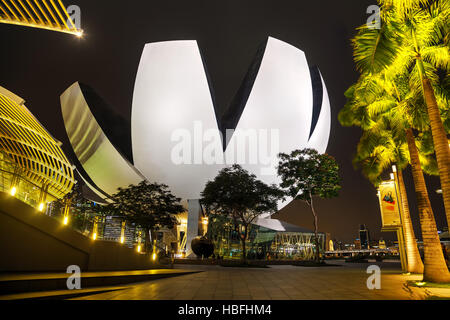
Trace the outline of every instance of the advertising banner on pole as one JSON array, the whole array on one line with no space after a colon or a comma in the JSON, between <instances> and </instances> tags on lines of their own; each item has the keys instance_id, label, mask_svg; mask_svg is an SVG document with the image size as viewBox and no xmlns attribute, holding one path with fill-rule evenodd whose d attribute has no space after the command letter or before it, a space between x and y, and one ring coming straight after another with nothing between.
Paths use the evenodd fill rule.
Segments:
<instances>
[{"instance_id":1,"label":"advertising banner on pole","mask_svg":"<svg viewBox=\"0 0 450 320\"><path fill-rule=\"evenodd\" d=\"M394 181L387 181L379 184L379 195L380 207L382 219L382 227L383 229L399 227L402 225L401 220L398 199Z\"/></svg>"}]
</instances>

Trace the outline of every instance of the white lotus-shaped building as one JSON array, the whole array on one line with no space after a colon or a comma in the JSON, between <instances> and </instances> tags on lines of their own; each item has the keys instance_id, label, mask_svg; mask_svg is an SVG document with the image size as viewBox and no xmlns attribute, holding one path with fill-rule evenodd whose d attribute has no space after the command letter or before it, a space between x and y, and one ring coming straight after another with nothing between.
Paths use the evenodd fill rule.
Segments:
<instances>
[{"instance_id":1,"label":"white lotus-shaped building","mask_svg":"<svg viewBox=\"0 0 450 320\"><path fill-rule=\"evenodd\" d=\"M258 52L237 95L226 113L220 119L216 110L203 60L196 41L173 41L147 44L142 55L135 84L132 112L132 144L134 163L137 169L151 181L159 181L168 184L175 194L184 199L198 199L207 181L213 179L219 170L227 164L238 163L267 183L280 183L276 173L278 152L288 152L307 147L313 148L322 153L326 151L330 131L331 117L328 96L322 79L317 69L310 69L303 51L279 40L270 37L266 44ZM184 161L178 161L176 152L180 152ZM177 146L184 143L189 146L178 150ZM226 130L235 130L227 136ZM215 154L212 162L210 154ZM221 155L220 149L225 150ZM279 204L284 206L287 202Z\"/></svg>"},{"instance_id":2,"label":"white lotus-shaped building","mask_svg":"<svg viewBox=\"0 0 450 320\"><path fill-rule=\"evenodd\" d=\"M331 115L327 91L320 73L316 67L309 68L304 52L282 41L270 37L258 51L241 86L227 111L221 115L217 112L212 88L204 62L196 41L170 41L146 44L138 69L133 96L130 145L129 153L118 147L117 136L113 137L105 133L107 124L100 125L101 112L91 113L90 109L95 109L98 99L85 99L90 94L76 83L60 96L66 129L76 155L82 165L82 177L97 194L105 199L120 187L125 187L143 180L167 184L175 195L185 200L199 199L206 182L213 179L221 168L237 162L264 182L279 184L279 180L276 171L278 153L309 147L322 153L326 151L330 133ZM288 203L289 199L279 205L279 210Z\"/></svg>"}]
</instances>

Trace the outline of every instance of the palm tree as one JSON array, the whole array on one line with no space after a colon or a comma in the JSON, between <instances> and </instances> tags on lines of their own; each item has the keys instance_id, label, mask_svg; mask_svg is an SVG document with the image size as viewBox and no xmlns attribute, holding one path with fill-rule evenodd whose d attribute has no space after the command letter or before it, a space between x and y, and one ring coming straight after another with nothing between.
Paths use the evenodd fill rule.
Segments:
<instances>
[{"instance_id":1,"label":"palm tree","mask_svg":"<svg viewBox=\"0 0 450 320\"><path fill-rule=\"evenodd\" d=\"M422 170L417 169L421 167L420 161L412 129L408 128L406 133L410 154L413 177L418 204L422 235L424 246L424 260L425 262L423 280L433 282L450 282L450 274L446 265L441 247L440 240L437 233L437 229L434 216L431 207Z\"/></svg>"},{"instance_id":2,"label":"palm tree","mask_svg":"<svg viewBox=\"0 0 450 320\"><path fill-rule=\"evenodd\" d=\"M407 263L407 271L413 273L423 273L424 266L420 256L412 223L409 208L408 200L402 172L409 163L407 144L405 149L405 144L397 142L393 139L388 130L373 130L364 132L362 137L357 147L357 153L354 159L354 163L355 167L359 167L364 175L378 188L382 174L393 165L397 167L401 209L403 225L403 231L406 245Z\"/></svg>"},{"instance_id":3,"label":"palm tree","mask_svg":"<svg viewBox=\"0 0 450 320\"><path fill-rule=\"evenodd\" d=\"M427 109L439 171L448 226L450 226L450 150L444 124L438 108L439 103L432 85L431 76L427 69L427 64L432 66L448 75L450 57L448 48L449 42L449 23L450 5L449 1L430 0L378 0L382 6L381 17L383 23L381 29L370 29L365 26L359 28L359 32L353 43L355 60L357 67L361 72L375 74L395 65L396 72L418 74L417 81L422 90Z\"/></svg>"},{"instance_id":4,"label":"palm tree","mask_svg":"<svg viewBox=\"0 0 450 320\"><path fill-rule=\"evenodd\" d=\"M424 181L420 159L412 129L413 125L422 129L426 127L426 119L420 112L423 101L416 91L411 91L405 75L399 75L395 77L397 85L392 81L386 80L386 76L372 76L362 76L357 84L353 85L346 93L348 100L346 105L339 115L339 120L341 124L349 126L354 125L359 126L365 131L359 143L355 160L361 167L365 175L374 183L379 183L380 176L392 163L396 163L400 169L406 166L408 161L405 150L409 151L419 209L422 234L425 249L424 280L438 282L450 282L450 276L442 252L435 222ZM407 202L406 190L401 171L399 169L399 186L403 212L404 229L408 252L408 263L410 272L420 272L422 268L419 258ZM431 169L430 150L423 152L422 157ZM429 136L425 135L421 147L429 147L425 138Z\"/></svg>"},{"instance_id":5,"label":"palm tree","mask_svg":"<svg viewBox=\"0 0 450 320\"><path fill-rule=\"evenodd\" d=\"M385 94L383 99L374 100L371 104L366 99L371 97L366 93L376 91L380 94L383 94L383 90L377 90L383 86L376 85L370 89L370 84L363 85L364 93L353 88L346 92L349 102L339 115L339 119L343 125L350 126L355 124L366 128L357 146L357 152L353 161L356 168L360 168L363 174L377 187L381 181L381 177L384 172L394 164L398 167L398 171L400 198L402 209L402 218L404 226L404 236L406 244L407 258L408 265L407 268L408 272L417 273L422 273L424 268L418 249L416 239L412 225L405 185L404 184L402 170L407 166L409 161L408 154L408 147L401 138L405 136L402 130L395 136L389 131L387 123L384 118L379 118L376 123L373 118L374 117L373 110L376 105L378 109L394 108L397 102L390 96ZM355 112L355 100L359 100L364 109L361 111L368 110L366 105L370 104L370 112L365 115L366 124L359 122L361 113ZM355 99L354 94L360 95L359 99ZM356 85L359 88L360 83Z\"/></svg>"}]
</instances>

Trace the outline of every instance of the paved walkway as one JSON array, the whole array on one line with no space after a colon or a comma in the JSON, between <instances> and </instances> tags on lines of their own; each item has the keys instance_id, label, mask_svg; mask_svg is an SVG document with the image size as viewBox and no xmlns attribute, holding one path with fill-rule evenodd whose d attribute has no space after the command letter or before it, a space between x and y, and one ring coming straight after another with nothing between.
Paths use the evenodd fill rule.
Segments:
<instances>
[{"instance_id":1,"label":"paved walkway","mask_svg":"<svg viewBox=\"0 0 450 320\"><path fill-rule=\"evenodd\" d=\"M276 299L283 300L301 300L305 299L324 300L381 300L416 299L425 298L424 289L405 286L407 280L421 280L421 275L401 275L398 264L380 263L382 273L380 290L369 290L366 284L368 276L365 269L371 264L349 264L342 263L342 266L332 267L320 267L274 266L267 268L235 268L215 266L179 266L184 269L189 268L197 270L203 270L203 272L179 277L152 281L127 286L125 289L112 292L98 294L76 298L76 299L111 300L210 300L216 299L223 300L239 300L243 299L266 300Z\"/></svg>"}]
</instances>

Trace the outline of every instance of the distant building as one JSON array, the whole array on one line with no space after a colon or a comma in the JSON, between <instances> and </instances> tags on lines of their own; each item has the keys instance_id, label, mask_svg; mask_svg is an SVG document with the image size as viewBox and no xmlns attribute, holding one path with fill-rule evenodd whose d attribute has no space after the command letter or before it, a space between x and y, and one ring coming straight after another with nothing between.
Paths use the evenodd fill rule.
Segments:
<instances>
[{"instance_id":1,"label":"distant building","mask_svg":"<svg viewBox=\"0 0 450 320\"><path fill-rule=\"evenodd\" d=\"M354 249L357 250L361 250L361 243L360 239L356 239L354 242Z\"/></svg>"},{"instance_id":2,"label":"distant building","mask_svg":"<svg viewBox=\"0 0 450 320\"><path fill-rule=\"evenodd\" d=\"M364 224L361 224L360 227L359 233L361 248L364 249L369 249L370 247L369 243L370 243L369 231Z\"/></svg>"},{"instance_id":3,"label":"distant building","mask_svg":"<svg viewBox=\"0 0 450 320\"><path fill-rule=\"evenodd\" d=\"M328 248L327 252L328 251L334 251L334 244L332 240L330 238Z\"/></svg>"}]
</instances>

